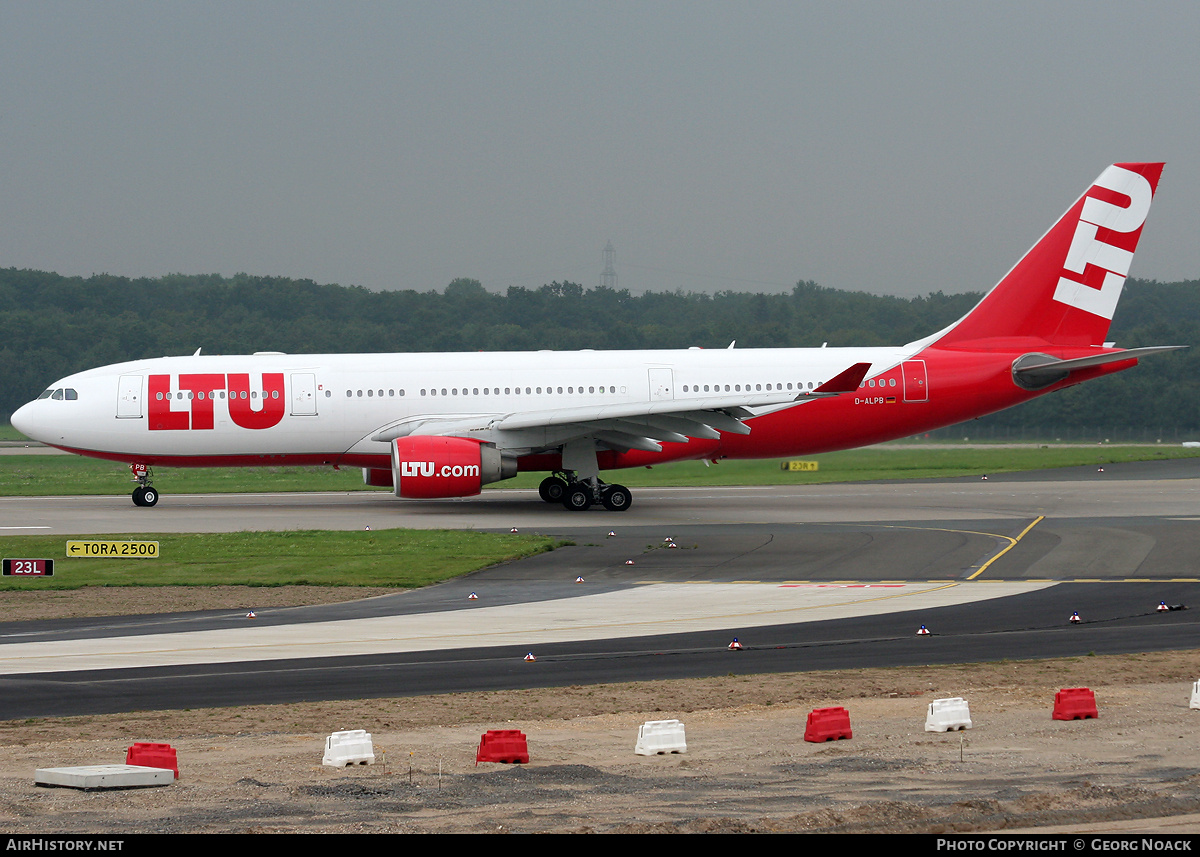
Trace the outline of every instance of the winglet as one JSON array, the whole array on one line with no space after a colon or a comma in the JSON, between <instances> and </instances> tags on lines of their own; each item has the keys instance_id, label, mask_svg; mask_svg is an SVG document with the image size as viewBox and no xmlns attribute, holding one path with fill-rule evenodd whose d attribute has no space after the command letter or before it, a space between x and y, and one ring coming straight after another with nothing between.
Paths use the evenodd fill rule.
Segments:
<instances>
[{"instance_id":1,"label":"winglet","mask_svg":"<svg viewBox=\"0 0 1200 857\"><path fill-rule=\"evenodd\" d=\"M851 392L857 389L870 369L872 364L867 362L862 362L853 365L836 376L822 384L813 391L814 394L835 394Z\"/></svg>"}]
</instances>

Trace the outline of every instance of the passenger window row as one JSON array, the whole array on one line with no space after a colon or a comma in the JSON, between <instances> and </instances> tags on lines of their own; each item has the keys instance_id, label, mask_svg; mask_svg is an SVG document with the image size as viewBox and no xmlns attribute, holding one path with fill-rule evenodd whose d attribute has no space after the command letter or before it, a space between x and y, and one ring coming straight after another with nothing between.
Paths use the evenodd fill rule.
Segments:
<instances>
[{"instance_id":1,"label":"passenger window row","mask_svg":"<svg viewBox=\"0 0 1200 857\"><path fill-rule=\"evenodd\" d=\"M422 388L419 395L426 397L471 395L475 396L508 395L536 395L615 394L618 389L614 386L589 386L548 387L458 388ZM404 397L406 393L404 389L382 389L354 390L346 389L346 398L357 397L379 398L400 396Z\"/></svg>"},{"instance_id":2,"label":"passenger window row","mask_svg":"<svg viewBox=\"0 0 1200 857\"><path fill-rule=\"evenodd\" d=\"M175 393L173 397L170 392L164 393L160 392L156 393L156 400L161 400L174 398L180 400L197 398L202 400L206 398L219 399L226 398L224 390L207 392L201 391L194 393L190 391L182 391ZM252 391L243 391L240 392L240 399L252 399L265 398L277 399L281 396L278 390L270 391L269 396L266 392ZM237 391L230 391L230 398L239 398Z\"/></svg>"},{"instance_id":3,"label":"passenger window row","mask_svg":"<svg viewBox=\"0 0 1200 857\"><path fill-rule=\"evenodd\" d=\"M713 392L754 392L773 391L795 391L805 391L805 381L794 384L790 382L785 384L777 382L773 383L743 384L683 385L682 389L684 393ZM816 385L811 380L807 385L807 389L811 390Z\"/></svg>"}]
</instances>

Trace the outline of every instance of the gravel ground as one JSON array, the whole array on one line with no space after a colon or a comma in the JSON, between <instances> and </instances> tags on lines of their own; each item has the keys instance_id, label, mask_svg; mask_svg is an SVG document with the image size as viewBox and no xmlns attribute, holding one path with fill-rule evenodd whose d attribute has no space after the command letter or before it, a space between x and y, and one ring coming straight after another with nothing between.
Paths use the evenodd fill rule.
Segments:
<instances>
[{"instance_id":1,"label":"gravel ground","mask_svg":"<svg viewBox=\"0 0 1200 857\"><path fill-rule=\"evenodd\" d=\"M1083 825L1085 829L1200 832L1200 712L1188 708L1195 652L918 669L862 670L341 702L0 722L0 830L18 833L110 832L966 832ZM106 793L34 787L36 768L123 762L125 749L133 741L169 742L178 750L181 778L170 787ZM372 732L378 761L372 766L339 769L321 766L325 734L355 727ZM479 736L492 728L520 728L528 738L531 764L516 766L473 762ZM632 752L641 722L678 717L686 725L687 754L641 757ZM850 710L854 738L820 745L801 740L808 710L838 704ZM922 726L929 701L949 695L967 698L975 726L965 733L925 733ZM1096 692L1100 718L1062 723L1050 718L1055 689L1086 685Z\"/></svg>"}]
</instances>

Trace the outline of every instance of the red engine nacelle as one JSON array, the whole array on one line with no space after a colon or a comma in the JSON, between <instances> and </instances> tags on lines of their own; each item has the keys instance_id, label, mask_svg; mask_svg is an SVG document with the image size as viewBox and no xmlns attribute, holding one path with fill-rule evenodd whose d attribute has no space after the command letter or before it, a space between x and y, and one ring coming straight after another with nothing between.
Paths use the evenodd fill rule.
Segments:
<instances>
[{"instance_id":1,"label":"red engine nacelle","mask_svg":"<svg viewBox=\"0 0 1200 857\"><path fill-rule=\"evenodd\" d=\"M392 443L392 476L396 495L403 498L424 499L471 496L480 493L481 486L517 475L517 459L503 456L494 445L459 437L419 436L394 439Z\"/></svg>"}]
</instances>

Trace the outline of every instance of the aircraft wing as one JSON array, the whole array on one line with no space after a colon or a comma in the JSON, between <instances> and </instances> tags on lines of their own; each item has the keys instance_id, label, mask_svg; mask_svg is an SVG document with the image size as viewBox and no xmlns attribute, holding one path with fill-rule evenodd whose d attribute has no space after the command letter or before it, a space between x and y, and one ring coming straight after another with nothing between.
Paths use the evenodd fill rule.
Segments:
<instances>
[{"instance_id":1,"label":"aircraft wing","mask_svg":"<svg viewBox=\"0 0 1200 857\"><path fill-rule=\"evenodd\" d=\"M750 427L744 421L755 415L752 409L793 405L856 390L871 365L859 362L812 391L726 394L695 398L594 405L482 415L417 418L383 428L372 436L370 440L386 442L404 436L443 435L470 437L497 444L501 449L528 450L552 448L571 440L590 436L617 450L661 451L661 442L687 442L690 438L719 439L721 431L738 434L750 434Z\"/></svg>"}]
</instances>

